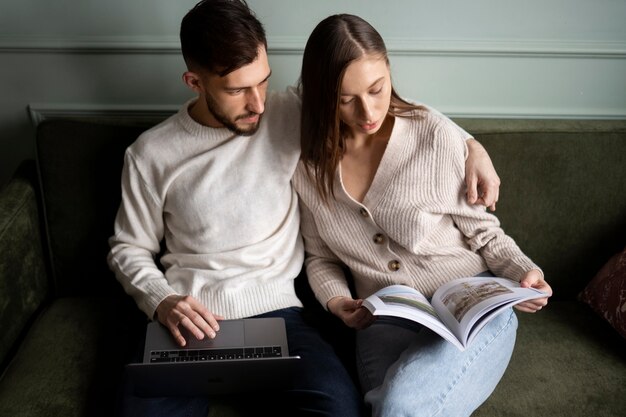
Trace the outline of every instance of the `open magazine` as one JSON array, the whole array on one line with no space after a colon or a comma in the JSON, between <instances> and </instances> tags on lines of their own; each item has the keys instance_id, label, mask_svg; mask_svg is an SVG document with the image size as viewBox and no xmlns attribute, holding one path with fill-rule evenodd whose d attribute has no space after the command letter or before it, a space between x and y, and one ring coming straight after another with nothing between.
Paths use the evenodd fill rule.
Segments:
<instances>
[{"instance_id":1,"label":"open magazine","mask_svg":"<svg viewBox=\"0 0 626 417\"><path fill-rule=\"evenodd\" d=\"M432 330L455 345L462 351L470 344L478 332L492 319L507 308L524 301L548 296L544 292L531 288L521 288L519 283L505 278L489 277L470 277L456 279L445 284L436 290L430 302L418 290L402 285L394 285L386 287L365 299L363 305L374 315L394 316L414 321Z\"/></svg>"}]
</instances>

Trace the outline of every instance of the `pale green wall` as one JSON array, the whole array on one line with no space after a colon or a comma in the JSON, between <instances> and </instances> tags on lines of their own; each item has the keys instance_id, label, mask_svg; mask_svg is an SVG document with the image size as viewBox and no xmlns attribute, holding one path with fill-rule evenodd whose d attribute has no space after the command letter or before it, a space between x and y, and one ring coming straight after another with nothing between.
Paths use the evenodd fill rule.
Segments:
<instances>
[{"instance_id":1,"label":"pale green wall","mask_svg":"<svg viewBox=\"0 0 626 417\"><path fill-rule=\"evenodd\" d=\"M452 116L489 117L576 118L626 118L626 0L531 0L521 1L473 0L434 1L418 0L335 0L317 1L287 0L248 0L266 27L273 71L272 88L281 89L297 81L302 49L309 33L318 21L329 14L343 12L358 14L372 23L385 38L390 54L395 84L402 95L425 102ZM184 68L179 54L177 34L180 20L196 0L2 0L0 7L0 185L5 181L21 159L33 156L33 130L26 110L29 105L41 116L120 112L124 114L154 114L171 111L191 95L179 80Z\"/></svg>"}]
</instances>

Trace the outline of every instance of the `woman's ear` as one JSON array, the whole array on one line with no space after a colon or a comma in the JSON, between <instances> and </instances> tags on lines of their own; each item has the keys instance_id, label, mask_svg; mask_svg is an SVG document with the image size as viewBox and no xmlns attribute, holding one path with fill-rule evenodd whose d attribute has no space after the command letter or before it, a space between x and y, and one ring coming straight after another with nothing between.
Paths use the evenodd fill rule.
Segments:
<instances>
[{"instance_id":1,"label":"woman's ear","mask_svg":"<svg viewBox=\"0 0 626 417\"><path fill-rule=\"evenodd\" d=\"M182 77L184 83L192 90L197 93L202 93L202 83L200 78L198 74L194 72L190 71L186 71Z\"/></svg>"}]
</instances>

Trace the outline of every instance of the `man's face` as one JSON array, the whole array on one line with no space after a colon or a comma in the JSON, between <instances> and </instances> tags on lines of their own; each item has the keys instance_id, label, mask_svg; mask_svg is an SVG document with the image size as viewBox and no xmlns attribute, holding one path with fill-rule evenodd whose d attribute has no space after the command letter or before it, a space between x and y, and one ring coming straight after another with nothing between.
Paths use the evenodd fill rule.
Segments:
<instances>
[{"instance_id":1,"label":"man's face","mask_svg":"<svg viewBox=\"0 0 626 417\"><path fill-rule=\"evenodd\" d=\"M212 74L201 76L202 91L201 96L205 101L209 113L207 116L211 127L225 127L240 135L251 135L255 133L259 126L264 109L267 89L271 73L266 52L264 47L260 47L256 60L222 77Z\"/></svg>"}]
</instances>

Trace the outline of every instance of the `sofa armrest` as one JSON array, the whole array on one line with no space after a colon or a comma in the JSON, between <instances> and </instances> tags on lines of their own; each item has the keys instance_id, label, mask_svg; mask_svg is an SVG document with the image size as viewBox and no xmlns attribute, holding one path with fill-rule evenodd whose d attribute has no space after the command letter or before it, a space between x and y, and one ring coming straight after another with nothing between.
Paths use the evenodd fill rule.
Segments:
<instances>
[{"instance_id":1,"label":"sofa armrest","mask_svg":"<svg viewBox=\"0 0 626 417\"><path fill-rule=\"evenodd\" d=\"M0 357L0 374L11 358L14 347L35 313L46 299L48 288L48 280L44 261L41 228L36 194L33 182L35 167L34 160L22 163L7 185L0 190L0 330Z\"/></svg>"}]
</instances>

